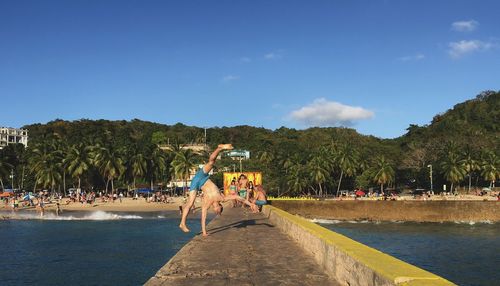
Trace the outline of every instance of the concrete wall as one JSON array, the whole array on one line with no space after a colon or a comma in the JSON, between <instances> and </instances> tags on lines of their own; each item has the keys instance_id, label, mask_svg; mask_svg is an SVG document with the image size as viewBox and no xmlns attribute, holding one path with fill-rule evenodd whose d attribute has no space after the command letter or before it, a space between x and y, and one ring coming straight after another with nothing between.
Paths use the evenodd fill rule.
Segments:
<instances>
[{"instance_id":1,"label":"concrete wall","mask_svg":"<svg viewBox=\"0 0 500 286\"><path fill-rule=\"evenodd\" d=\"M366 201L362 200L350 201L277 201L271 201L272 205L291 213L300 215L309 218L315 218L349 220L401 221L435 222L456 221L489 221L496 222L500 221L500 202L492 201Z\"/></svg>"},{"instance_id":2,"label":"concrete wall","mask_svg":"<svg viewBox=\"0 0 500 286\"><path fill-rule=\"evenodd\" d=\"M300 246L313 255L315 259L328 274L343 285L416 285L452 285L454 284L438 276L409 264L360 243L296 216L271 206L264 206L263 211L273 224L298 242Z\"/></svg>"}]
</instances>

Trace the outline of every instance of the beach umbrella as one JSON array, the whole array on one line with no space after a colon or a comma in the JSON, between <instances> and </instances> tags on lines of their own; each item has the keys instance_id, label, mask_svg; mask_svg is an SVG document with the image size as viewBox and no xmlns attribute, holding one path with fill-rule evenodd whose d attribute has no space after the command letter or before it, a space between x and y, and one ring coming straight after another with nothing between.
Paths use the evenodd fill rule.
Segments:
<instances>
[{"instance_id":1,"label":"beach umbrella","mask_svg":"<svg viewBox=\"0 0 500 286\"><path fill-rule=\"evenodd\" d=\"M357 190L355 193L356 196L361 197L365 195L365 192L361 190Z\"/></svg>"}]
</instances>

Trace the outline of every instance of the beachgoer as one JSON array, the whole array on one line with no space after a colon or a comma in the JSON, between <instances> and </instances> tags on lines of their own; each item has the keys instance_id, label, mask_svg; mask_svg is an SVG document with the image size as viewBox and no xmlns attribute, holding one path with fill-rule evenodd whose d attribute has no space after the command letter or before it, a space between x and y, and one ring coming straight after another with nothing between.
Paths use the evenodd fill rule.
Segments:
<instances>
[{"instance_id":1,"label":"beachgoer","mask_svg":"<svg viewBox=\"0 0 500 286\"><path fill-rule=\"evenodd\" d=\"M214 205L214 211L221 212L222 208L218 206L220 200L224 200L222 196L220 195L218 187L209 179L209 173L212 169L219 153L224 150L229 150L233 149L232 144L220 144L210 156L208 162L201 168L196 173L191 182L188 202L182 207L182 218L179 226L183 232L190 232L186 225L186 221L188 214L196 199L197 191L202 191L205 195L204 200L205 204L213 201ZM207 206L203 205L202 210L202 226L203 234L207 235L205 228L206 214L208 209ZM237 196L230 196L226 196L227 199L236 199ZM248 202L248 204L253 205Z\"/></svg>"},{"instance_id":2,"label":"beachgoer","mask_svg":"<svg viewBox=\"0 0 500 286\"><path fill-rule=\"evenodd\" d=\"M13 201L13 210L16 211L17 211L19 206L19 202L17 198L17 196L16 196Z\"/></svg>"},{"instance_id":3,"label":"beachgoer","mask_svg":"<svg viewBox=\"0 0 500 286\"><path fill-rule=\"evenodd\" d=\"M232 195L236 195L237 193L237 191L236 178L233 178L229 187L229 194ZM232 207L234 207L236 206L236 202L237 201L233 200L231 202Z\"/></svg>"},{"instance_id":4,"label":"beachgoer","mask_svg":"<svg viewBox=\"0 0 500 286\"><path fill-rule=\"evenodd\" d=\"M248 184L248 190L246 195L246 199L250 201L252 200L255 195L255 191L253 182L251 181L249 181Z\"/></svg>"},{"instance_id":5,"label":"beachgoer","mask_svg":"<svg viewBox=\"0 0 500 286\"><path fill-rule=\"evenodd\" d=\"M38 205L40 213L40 216L43 217L44 215L44 202L42 198L40 198Z\"/></svg>"},{"instance_id":6,"label":"beachgoer","mask_svg":"<svg viewBox=\"0 0 500 286\"><path fill-rule=\"evenodd\" d=\"M248 180L246 176L247 175L241 174L238 180L238 193L240 197L245 198L246 198L247 194Z\"/></svg>"},{"instance_id":7,"label":"beachgoer","mask_svg":"<svg viewBox=\"0 0 500 286\"><path fill-rule=\"evenodd\" d=\"M60 213L62 213L62 211L60 207L60 205L58 202L56 205L56 216L59 216Z\"/></svg>"},{"instance_id":8,"label":"beachgoer","mask_svg":"<svg viewBox=\"0 0 500 286\"><path fill-rule=\"evenodd\" d=\"M120 203L122 203L123 195L122 191L121 193L120 191L119 198Z\"/></svg>"},{"instance_id":9,"label":"beachgoer","mask_svg":"<svg viewBox=\"0 0 500 286\"><path fill-rule=\"evenodd\" d=\"M258 206L259 206L259 211L262 207L262 206L267 204L267 198L266 193L262 186L263 185L257 185L255 189L256 189L254 200L253 202Z\"/></svg>"}]
</instances>

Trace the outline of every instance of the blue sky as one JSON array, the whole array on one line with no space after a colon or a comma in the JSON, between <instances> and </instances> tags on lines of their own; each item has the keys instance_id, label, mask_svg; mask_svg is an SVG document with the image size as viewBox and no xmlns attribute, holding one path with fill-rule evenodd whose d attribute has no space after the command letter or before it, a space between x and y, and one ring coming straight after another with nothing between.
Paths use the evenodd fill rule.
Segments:
<instances>
[{"instance_id":1,"label":"blue sky","mask_svg":"<svg viewBox=\"0 0 500 286\"><path fill-rule=\"evenodd\" d=\"M410 124L428 124L436 114L444 112L455 104L472 98L482 90L500 90L500 1L461 1L457 0L425 1L384 0L348 1L108 1L4 1L0 4L0 126L18 127L33 123L43 123L58 118L69 120L85 118L94 119L127 120L135 118L167 124L183 123L200 127L248 125L273 129L283 126L302 129L311 126L349 126L362 133L387 138L401 136Z\"/></svg>"}]
</instances>

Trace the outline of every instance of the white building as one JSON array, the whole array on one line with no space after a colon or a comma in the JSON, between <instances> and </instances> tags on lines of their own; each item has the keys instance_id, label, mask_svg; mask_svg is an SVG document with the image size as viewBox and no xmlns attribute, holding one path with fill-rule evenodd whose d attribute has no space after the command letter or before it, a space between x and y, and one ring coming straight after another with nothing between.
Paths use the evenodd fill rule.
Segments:
<instances>
[{"instance_id":1,"label":"white building","mask_svg":"<svg viewBox=\"0 0 500 286\"><path fill-rule=\"evenodd\" d=\"M10 144L15 144L19 143L24 145L26 148L28 144L28 130L24 129L20 129L5 127L0 127L0 149Z\"/></svg>"}]
</instances>

